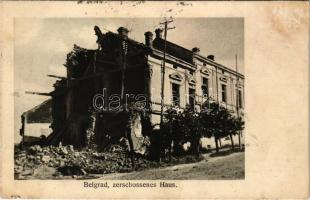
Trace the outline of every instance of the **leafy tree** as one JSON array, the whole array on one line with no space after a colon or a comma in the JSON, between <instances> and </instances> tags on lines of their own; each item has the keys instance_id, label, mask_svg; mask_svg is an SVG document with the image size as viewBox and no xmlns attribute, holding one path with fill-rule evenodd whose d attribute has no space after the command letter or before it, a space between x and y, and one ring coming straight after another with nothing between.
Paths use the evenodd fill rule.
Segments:
<instances>
[{"instance_id":1,"label":"leafy tree","mask_svg":"<svg viewBox=\"0 0 310 200\"><path fill-rule=\"evenodd\" d=\"M170 161L171 159L172 152L176 155L181 155L184 151L181 145L189 141L191 144L189 152L199 156L201 152L200 148L201 146L200 142L202 137L207 137L209 138L214 137L216 146L216 151L219 152L219 147L218 142L221 138L229 136L231 138L232 148L234 149L233 135L235 135L244 128L244 123L240 117L235 117L232 112L214 102L203 105L202 110L198 111L188 106L183 111L172 107L166 110L166 112L164 120L160 130L158 130L158 137L153 146L158 149L160 157L164 157L168 151ZM172 143L173 144L173 152L172 150Z\"/></svg>"},{"instance_id":2,"label":"leafy tree","mask_svg":"<svg viewBox=\"0 0 310 200\"><path fill-rule=\"evenodd\" d=\"M171 143L169 147L170 147L170 154L171 152L171 146L173 142L173 151L174 155L178 155L182 154L183 150L182 146L182 142L184 142L185 129L184 129L182 117L181 115L182 115L181 111L177 108L170 107L166 112L168 113L165 116L165 122L167 125L168 130L170 137L170 141Z\"/></svg>"},{"instance_id":3,"label":"leafy tree","mask_svg":"<svg viewBox=\"0 0 310 200\"><path fill-rule=\"evenodd\" d=\"M205 106L202 112L202 122L205 129L205 136L211 138L209 137L214 136L216 147L216 151L218 152L219 151L218 142L219 139L225 137L229 136L231 140L232 148L234 149L233 135L236 135L239 131L243 130L244 123L240 117L239 118L234 116L232 112L216 103L217 102L213 102L213 103L205 105Z\"/></svg>"},{"instance_id":4,"label":"leafy tree","mask_svg":"<svg viewBox=\"0 0 310 200\"><path fill-rule=\"evenodd\" d=\"M168 130L169 134L168 141L170 138L170 142L173 143L173 151L174 155L181 155L184 151L181 145L188 141L191 143L190 152L196 154L198 157L200 154L200 140L202 136L203 132L203 128L200 119L200 113L195 111L192 107L188 106L182 111L178 110L174 108L167 109L167 113L165 116L165 125ZM171 153L171 147L169 152Z\"/></svg>"}]
</instances>

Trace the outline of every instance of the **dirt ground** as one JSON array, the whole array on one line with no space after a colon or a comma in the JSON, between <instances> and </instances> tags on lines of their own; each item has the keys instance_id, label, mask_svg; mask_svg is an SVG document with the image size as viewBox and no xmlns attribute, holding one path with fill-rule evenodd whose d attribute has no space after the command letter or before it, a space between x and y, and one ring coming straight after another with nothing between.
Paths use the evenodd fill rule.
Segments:
<instances>
[{"instance_id":1,"label":"dirt ground","mask_svg":"<svg viewBox=\"0 0 310 200\"><path fill-rule=\"evenodd\" d=\"M217 157L210 157L209 155L205 155L203 160L199 162L195 163L188 164L184 164L168 167L157 169L151 169L142 171L127 173L119 173L103 175L100 179L111 180L155 180L153 179L171 180L225 180L244 179L245 174L244 159L244 152L239 152L228 155Z\"/></svg>"},{"instance_id":2,"label":"dirt ground","mask_svg":"<svg viewBox=\"0 0 310 200\"><path fill-rule=\"evenodd\" d=\"M161 162L149 161L140 157L136 157L135 161L136 169L132 169L128 155L119 148L117 148L113 151L99 152L91 150L77 151L70 146L52 147L46 147L42 148L37 145L25 150L20 150L16 149L15 156L15 179L77 179L81 180L90 179L119 180L153 180L157 179L166 180L223 180L244 179L244 152L237 149L233 151L228 147L224 147L217 153L213 150L206 152L199 158L192 155L187 155L177 158L173 157L172 162Z\"/></svg>"}]
</instances>

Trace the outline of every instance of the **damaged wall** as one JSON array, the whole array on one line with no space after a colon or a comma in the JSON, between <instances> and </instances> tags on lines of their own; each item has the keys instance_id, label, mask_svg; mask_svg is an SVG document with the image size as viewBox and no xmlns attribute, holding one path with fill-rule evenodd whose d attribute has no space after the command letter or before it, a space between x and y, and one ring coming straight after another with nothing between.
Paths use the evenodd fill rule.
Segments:
<instances>
[{"instance_id":1,"label":"damaged wall","mask_svg":"<svg viewBox=\"0 0 310 200\"><path fill-rule=\"evenodd\" d=\"M128 38L124 30L119 30L118 34L109 32L105 34L99 34L100 49L96 50L90 50L84 49L75 45L73 51L68 54L66 64L64 65L67 69L67 78L55 84L55 89L52 94L53 100L53 134L49 135L48 142L55 145L61 141L65 145L70 144L79 147L87 146L87 130L94 128L94 133L95 142L99 145L105 145L107 138L116 141L123 137L126 127L128 127L128 116L124 115L117 110L111 109L116 107L106 102L104 111L93 110L93 97L97 94L102 94L103 88L106 88L106 97L113 95L121 96L122 85L124 85L124 93L136 95L141 94L145 95L149 93L149 88L145 81L147 80L145 74L148 70L147 59L148 48L144 45L132 40ZM127 103L130 104L134 99L127 98ZM94 127L92 121L92 115L95 119ZM95 28L97 34L99 30ZM124 73L124 80L122 78Z\"/></svg>"},{"instance_id":2,"label":"damaged wall","mask_svg":"<svg viewBox=\"0 0 310 200\"><path fill-rule=\"evenodd\" d=\"M52 120L51 114L52 110L52 99L49 99L35 107L23 113L21 117L22 126L20 130L20 134L22 137L22 141L23 143L32 142L40 140L40 137L43 136L47 137L52 131L50 127Z\"/></svg>"}]
</instances>

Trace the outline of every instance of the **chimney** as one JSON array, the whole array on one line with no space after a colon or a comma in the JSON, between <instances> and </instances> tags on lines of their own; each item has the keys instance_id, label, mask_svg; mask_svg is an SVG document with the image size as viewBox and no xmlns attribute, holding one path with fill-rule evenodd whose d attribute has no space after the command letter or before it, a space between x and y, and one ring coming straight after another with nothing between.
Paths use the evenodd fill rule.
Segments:
<instances>
[{"instance_id":1,"label":"chimney","mask_svg":"<svg viewBox=\"0 0 310 200\"><path fill-rule=\"evenodd\" d=\"M196 64L197 59L197 55L200 51L201 50L197 47L194 47L192 50L193 54L192 55L192 60L193 64Z\"/></svg>"},{"instance_id":2,"label":"chimney","mask_svg":"<svg viewBox=\"0 0 310 200\"><path fill-rule=\"evenodd\" d=\"M155 30L156 36L156 38L162 38L162 34L163 30L158 28L158 29Z\"/></svg>"},{"instance_id":3,"label":"chimney","mask_svg":"<svg viewBox=\"0 0 310 200\"><path fill-rule=\"evenodd\" d=\"M149 47L152 47L153 35L153 33L149 31L147 32L145 32L144 36L145 34L145 45Z\"/></svg>"},{"instance_id":4,"label":"chimney","mask_svg":"<svg viewBox=\"0 0 310 200\"><path fill-rule=\"evenodd\" d=\"M200 51L201 50L197 47L194 47L192 50L192 52L198 54Z\"/></svg>"},{"instance_id":5,"label":"chimney","mask_svg":"<svg viewBox=\"0 0 310 200\"><path fill-rule=\"evenodd\" d=\"M208 55L207 58L214 61L214 55Z\"/></svg>"},{"instance_id":6,"label":"chimney","mask_svg":"<svg viewBox=\"0 0 310 200\"><path fill-rule=\"evenodd\" d=\"M128 37L128 32L129 32L127 28L123 27L119 27L117 30L119 35L126 38Z\"/></svg>"}]
</instances>

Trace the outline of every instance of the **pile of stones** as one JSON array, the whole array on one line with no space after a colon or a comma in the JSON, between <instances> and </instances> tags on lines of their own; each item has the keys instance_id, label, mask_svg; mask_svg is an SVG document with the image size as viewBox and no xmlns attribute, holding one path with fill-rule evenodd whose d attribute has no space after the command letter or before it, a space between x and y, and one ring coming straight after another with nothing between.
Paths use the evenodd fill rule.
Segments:
<instances>
[{"instance_id":1,"label":"pile of stones","mask_svg":"<svg viewBox=\"0 0 310 200\"><path fill-rule=\"evenodd\" d=\"M156 163L147 160L141 156L134 156L135 167L133 168L131 157L128 153L122 146L114 145L108 151L100 152L92 149L76 150L71 145L67 146L50 146L42 147L38 145L35 145L22 150L16 148L14 157L15 159L14 172L18 179L23 179L36 174L36 170L42 168L42 166L55 169L53 176L72 176L70 177L84 176L88 174L103 174L119 172L128 172L134 170L140 170L151 167L155 167Z\"/></svg>"}]
</instances>

